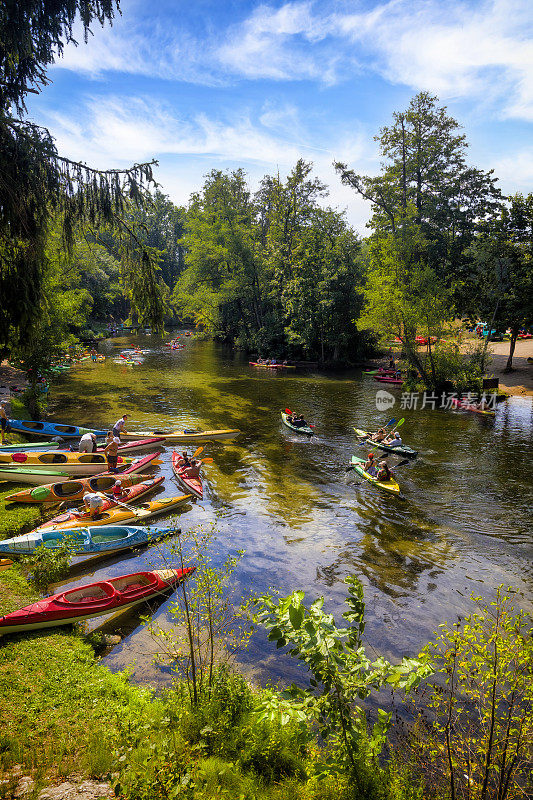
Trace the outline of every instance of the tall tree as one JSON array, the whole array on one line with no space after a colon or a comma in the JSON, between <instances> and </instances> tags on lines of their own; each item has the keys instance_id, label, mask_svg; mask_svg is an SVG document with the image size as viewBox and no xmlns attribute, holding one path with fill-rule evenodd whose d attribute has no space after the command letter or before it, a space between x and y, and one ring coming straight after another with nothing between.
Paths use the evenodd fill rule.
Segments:
<instances>
[{"instance_id":1,"label":"tall tree","mask_svg":"<svg viewBox=\"0 0 533 800\"><path fill-rule=\"evenodd\" d=\"M502 198L492 173L469 166L466 161L467 142L455 119L449 116L445 107L438 107L437 98L423 91L413 98L407 110L393 115L393 124L382 128L377 137L383 159L381 173L376 177L360 175L343 163L336 162L335 167L345 185L351 186L361 196L371 202L373 214L370 224L374 231L401 235L401 229L415 221L426 243L425 258L441 279L452 285L466 273L468 262L464 254L483 221L495 217L501 208Z\"/></svg>"},{"instance_id":2,"label":"tall tree","mask_svg":"<svg viewBox=\"0 0 533 800\"><path fill-rule=\"evenodd\" d=\"M520 330L533 325L533 193L526 196L517 194L510 198L510 204L502 209L500 217L490 224L486 225L471 247L472 269L466 293L471 301L470 314L487 319L490 328L506 329L510 327L511 334L509 355L505 371L511 371L516 341Z\"/></svg>"},{"instance_id":3,"label":"tall tree","mask_svg":"<svg viewBox=\"0 0 533 800\"><path fill-rule=\"evenodd\" d=\"M0 347L7 347L28 336L41 310L40 297L45 286L47 230L52 214L60 216L65 246L71 246L79 223L95 226L108 224L123 232L123 271L132 279L136 302L153 325L159 324L162 314L157 274L149 251L142 247L132 228L124 224L121 217L126 199L141 206L150 185L154 183L152 167L155 162L134 165L126 170L98 170L59 155L49 132L26 118L26 99L29 92L38 93L48 83L47 68L63 50L66 43L74 43L73 26L78 15L86 41L92 23L111 23L119 0L20 0L1 4L0 13L0 284Z\"/></svg>"}]
</instances>

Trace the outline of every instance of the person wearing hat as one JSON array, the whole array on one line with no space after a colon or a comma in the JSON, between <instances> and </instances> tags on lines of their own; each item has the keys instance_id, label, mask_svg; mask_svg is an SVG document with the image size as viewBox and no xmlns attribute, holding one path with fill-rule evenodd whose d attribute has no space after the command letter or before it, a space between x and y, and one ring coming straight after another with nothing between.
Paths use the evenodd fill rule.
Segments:
<instances>
[{"instance_id":1,"label":"person wearing hat","mask_svg":"<svg viewBox=\"0 0 533 800\"><path fill-rule=\"evenodd\" d=\"M392 437L390 437L384 441L384 443L391 447L398 447L402 445L402 440L400 436L399 432L396 431Z\"/></svg>"},{"instance_id":2,"label":"person wearing hat","mask_svg":"<svg viewBox=\"0 0 533 800\"><path fill-rule=\"evenodd\" d=\"M364 471L371 476L375 476L376 472L376 465L374 459L374 453L372 452L368 454L367 462L366 462L364 467Z\"/></svg>"},{"instance_id":3,"label":"person wearing hat","mask_svg":"<svg viewBox=\"0 0 533 800\"><path fill-rule=\"evenodd\" d=\"M386 461L382 460L379 464L379 470L377 474L377 479L380 481L390 481L392 478L392 474Z\"/></svg>"},{"instance_id":4,"label":"person wearing hat","mask_svg":"<svg viewBox=\"0 0 533 800\"><path fill-rule=\"evenodd\" d=\"M120 480L116 480L116 481L112 489L112 493L113 497L115 500L119 499L123 496L124 492L122 488L122 484Z\"/></svg>"}]
</instances>

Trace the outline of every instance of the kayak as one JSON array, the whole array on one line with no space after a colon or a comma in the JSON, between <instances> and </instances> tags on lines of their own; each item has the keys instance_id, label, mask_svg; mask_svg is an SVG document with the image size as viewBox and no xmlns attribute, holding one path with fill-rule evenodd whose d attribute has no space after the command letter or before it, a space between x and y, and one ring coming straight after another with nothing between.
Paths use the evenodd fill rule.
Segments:
<instances>
[{"instance_id":1,"label":"kayak","mask_svg":"<svg viewBox=\"0 0 533 800\"><path fill-rule=\"evenodd\" d=\"M240 430L236 429L217 430L209 431L196 431L184 429L184 430L167 432L158 430L151 432L135 432L121 433L121 439L125 441L129 441L135 438L143 437L162 437L167 443L188 443L201 442L213 440L221 440L232 439L240 434Z\"/></svg>"},{"instance_id":2,"label":"kayak","mask_svg":"<svg viewBox=\"0 0 533 800\"><path fill-rule=\"evenodd\" d=\"M56 450L60 448L60 443L51 441L51 442L22 443L10 445L4 445L0 447L0 453L19 452L25 452L35 450L41 451L45 449L52 450Z\"/></svg>"},{"instance_id":3,"label":"kayak","mask_svg":"<svg viewBox=\"0 0 533 800\"><path fill-rule=\"evenodd\" d=\"M401 378L396 378L385 376L375 375L374 378L377 381L389 384L398 385L402 385L405 381Z\"/></svg>"},{"instance_id":4,"label":"kayak","mask_svg":"<svg viewBox=\"0 0 533 800\"><path fill-rule=\"evenodd\" d=\"M51 550L58 549L64 545L66 541L72 545L72 552L76 555L85 555L96 554L105 552L109 553L140 546L156 541L175 532L176 528L163 528L132 526L120 526L116 525L97 528L84 528L67 532L50 530L34 532L0 541L0 553L19 555L31 553L38 547L43 546Z\"/></svg>"},{"instance_id":5,"label":"kayak","mask_svg":"<svg viewBox=\"0 0 533 800\"><path fill-rule=\"evenodd\" d=\"M16 611L0 617L0 635L69 624L117 611L129 609L138 604L150 600L175 587L192 573L196 567L190 567L183 569L168 569L138 572L80 586L64 592L50 596Z\"/></svg>"},{"instance_id":6,"label":"kayak","mask_svg":"<svg viewBox=\"0 0 533 800\"><path fill-rule=\"evenodd\" d=\"M20 453L0 453L0 469L5 469L6 466L24 466L42 470L57 469L70 475L94 475L107 469L107 459L103 453L72 453L53 451L52 452ZM132 459L125 458L119 455L118 460L119 465L132 463Z\"/></svg>"},{"instance_id":7,"label":"kayak","mask_svg":"<svg viewBox=\"0 0 533 800\"><path fill-rule=\"evenodd\" d=\"M121 480L122 487L127 488L143 481L143 476L136 474L101 475L79 480L68 480L38 486L32 489L22 490L6 497L5 502L43 503L70 502L81 501L85 492L102 492L111 491L116 482L117 478Z\"/></svg>"},{"instance_id":8,"label":"kayak","mask_svg":"<svg viewBox=\"0 0 533 800\"><path fill-rule=\"evenodd\" d=\"M63 438L79 438L86 433L93 433L98 437L103 437L107 435L107 430L97 430L59 423L28 420L22 420L8 419L8 426L12 431L41 436L59 436Z\"/></svg>"},{"instance_id":9,"label":"kayak","mask_svg":"<svg viewBox=\"0 0 533 800\"><path fill-rule=\"evenodd\" d=\"M364 467L366 460L352 455L351 462L354 466L356 472L362 477L379 488L393 494L398 495L400 494L400 488L397 482L393 478L389 481L379 481L374 477L365 472Z\"/></svg>"},{"instance_id":10,"label":"kayak","mask_svg":"<svg viewBox=\"0 0 533 800\"><path fill-rule=\"evenodd\" d=\"M299 427L294 425L287 420L287 416L288 416L285 412L281 412L282 421L286 426L294 432L301 434L310 436L314 434L314 431L309 426L305 426Z\"/></svg>"},{"instance_id":11,"label":"kayak","mask_svg":"<svg viewBox=\"0 0 533 800\"><path fill-rule=\"evenodd\" d=\"M388 375L395 374L397 370L382 369L380 368L381 369L368 370L364 370L363 369L362 374L369 375L373 375L371 376L378 375L386 376Z\"/></svg>"},{"instance_id":12,"label":"kayak","mask_svg":"<svg viewBox=\"0 0 533 800\"><path fill-rule=\"evenodd\" d=\"M160 453L160 448L165 442L165 437L152 437L150 438L134 440L118 446L119 453L123 455L131 454L135 452L143 452L158 449ZM97 452L104 452L105 448L106 447L102 446L97 448Z\"/></svg>"},{"instance_id":13,"label":"kayak","mask_svg":"<svg viewBox=\"0 0 533 800\"><path fill-rule=\"evenodd\" d=\"M191 499L191 494L179 496L169 497L144 503L130 509L125 508L118 505L100 513L94 519L84 515L78 520L70 511L60 517L62 521L55 523L51 521L35 529L32 533L39 531L71 530L86 527L92 528L102 526L123 525L134 524L169 512Z\"/></svg>"},{"instance_id":14,"label":"kayak","mask_svg":"<svg viewBox=\"0 0 533 800\"><path fill-rule=\"evenodd\" d=\"M360 429L354 428L355 432L359 437L367 439L363 444L368 444L369 446L376 447L386 452L394 453L408 457L415 457L419 453L403 443L401 446L392 447L386 444L369 440L371 434L366 431Z\"/></svg>"},{"instance_id":15,"label":"kayak","mask_svg":"<svg viewBox=\"0 0 533 800\"><path fill-rule=\"evenodd\" d=\"M26 483L36 485L48 484L55 481L66 480L70 479L69 473L63 471L50 469L38 469L31 467L23 467L7 466L4 468L0 467L0 481L5 481L17 484Z\"/></svg>"},{"instance_id":16,"label":"kayak","mask_svg":"<svg viewBox=\"0 0 533 800\"><path fill-rule=\"evenodd\" d=\"M257 368L276 369L296 369L296 365L272 364L266 364L254 362L249 362L249 365Z\"/></svg>"},{"instance_id":17,"label":"kayak","mask_svg":"<svg viewBox=\"0 0 533 800\"><path fill-rule=\"evenodd\" d=\"M62 529L113 523L114 519L110 520L105 514L109 509L116 508L121 511L120 503L135 503L138 498L156 489L165 479L161 476L156 478L144 481L126 488L119 500L119 504L112 496L104 498L101 508L101 513L93 520L88 512L83 508L79 510L69 510L55 516L33 530L39 530L47 528Z\"/></svg>"},{"instance_id":18,"label":"kayak","mask_svg":"<svg viewBox=\"0 0 533 800\"><path fill-rule=\"evenodd\" d=\"M459 410L469 411L475 413L491 417L495 416L495 411L483 410L479 409L475 406L471 404L462 401L456 398L451 398L451 404Z\"/></svg>"},{"instance_id":19,"label":"kayak","mask_svg":"<svg viewBox=\"0 0 533 800\"><path fill-rule=\"evenodd\" d=\"M175 450L172 455L172 465L174 474L178 482L186 491L190 491L194 496L200 499L203 499L203 487L200 477L192 477L186 475L186 469L183 468L183 457Z\"/></svg>"}]
</instances>

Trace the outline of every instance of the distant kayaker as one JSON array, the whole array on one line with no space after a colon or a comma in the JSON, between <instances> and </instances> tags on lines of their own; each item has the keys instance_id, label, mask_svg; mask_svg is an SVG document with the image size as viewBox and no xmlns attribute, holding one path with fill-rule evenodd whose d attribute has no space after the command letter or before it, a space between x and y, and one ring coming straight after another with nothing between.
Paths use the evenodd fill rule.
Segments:
<instances>
[{"instance_id":1,"label":"distant kayaker","mask_svg":"<svg viewBox=\"0 0 533 800\"><path fill-rule=\"evenodd\" d=\"M114 424L112 432L114 437L116 437L120 439L121 433L127 433L125 427L128 416L129 415L125 414Z\"/></svg>"},{"instance_id":2,"label":"distant kayaker","mask_svg":"<svg viewBox=\"0 0 533 800\"><path fill-rule=\"evenodd\" d=\"M116 472L117 468L118 460L118 448L121 440L117 437L113 437L108 443L105 448L104 452L107 460L108 468L109 472Z\"/></svg>"},{"instance_id":3,"label":"distant kayaker","mask_svg":"<svg viewBox=\"0 0 533 800\"><path fill-rule=\"evenodd\" d=\"M97 450L97 439L94 433L85 433L81 438L79 444L78 451L81 453L95 453Z\"/></svg>"},{"instance_id":4,"label":"distant kayaker","mask_svg":"<svg viewBox=\"0 0 533 800\"><path fill-rule=\"evenodd\" d=\"M6 412L4 406L0 402L0 416L1 438L2 444L4 444L5 435L7 427L8 420Z\"/></svg>"},{"instance_id":5,"label":"distant kayaker","mask_svg":"<svg viewBox=\"0 0 533 800\"><path fill-rule=\"evenodd\" d=\"M101 511L103 504L103 498L97 493L91 493L87 492L83 497L84 502L86 511L89 513L91 519L97 517Z\"/></svg>"},{"instance_id":6,"label":"distant kayaker","mask_svg":"<svg viewBox=\"0 0 533 800\"><path fill-rule=\"evenodd\" d=\"M392 478L392 474L386 461L384 460L379 463L379 470L377 474L378 481L390 481Z\"/></svg>"},{"instance_id":7,"label":"distant kayaker","mask_svg":"<svg viewBox=\"0 0 533 800\"><path fill-rule=\"evenodd\" d=\"M397 447L402 446L402 440L399 433L396 431L392 437L390 435L384 442L384 444L386 444L390 447Z\"/></svg>"},{"instance_id":8,"label":"distant kayaker","mask_svg":"<svg viewBox=\"0 0 533 800\"><path fill-rule=\"evenodd\" d=\"M97 360L97 354L98 356L96 349L93 347L90 352L91 358L93 362L96 362Z\"/></svg>"},{"instance_id":9,"label":"distant kayaker","mask_svg":"<svg viewBox=\"0 0 533 800\"><path fill-rule=\"evenodd\" d=\"M375 476L376 472L376 465L374 459L374 453L369 453L364 467L364 471L371 476Z\"/></svg>"}]
</instances>

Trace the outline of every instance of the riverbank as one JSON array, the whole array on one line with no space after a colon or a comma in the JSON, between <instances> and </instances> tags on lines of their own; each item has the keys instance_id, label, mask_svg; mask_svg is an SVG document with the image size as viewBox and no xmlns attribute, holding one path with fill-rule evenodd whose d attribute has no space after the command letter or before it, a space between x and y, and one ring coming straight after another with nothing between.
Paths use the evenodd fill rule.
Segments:
<instances>
[{"instance_id":1,"label":"riverbank","mask_svg":"<svg viewBox=\"0 0 533 800\"><path fill-rule=\"evenodd\" d=\"M509 373L504 373L509 354L509 341L490 343L491 355L486 375L498 378L500 387L506 394L513 396L528 396L533 397L533 363L528 362L528 358L533 358L533 339L517 341L513 358L513 370Z\"/></svg>"}]
</instances>

